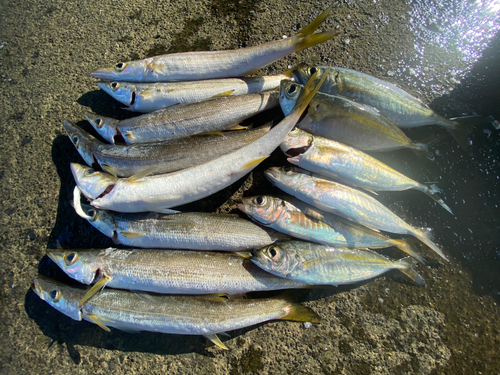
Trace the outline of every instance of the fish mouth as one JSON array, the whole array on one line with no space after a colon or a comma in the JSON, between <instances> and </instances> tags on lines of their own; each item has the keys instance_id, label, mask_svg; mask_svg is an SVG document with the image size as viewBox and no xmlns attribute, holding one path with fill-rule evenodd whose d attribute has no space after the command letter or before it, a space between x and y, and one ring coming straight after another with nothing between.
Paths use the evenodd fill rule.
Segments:
<instances>
[{"instance_id":1,"label":"fish mouth","mask_svg":"<svg viewBox=\"0 0 500 375\"><path fill-rule=\"evenodd\" d=\"M300 147L292 148L291 148L285 151L285 155L291 158L298 156L308 151L311 146L310 144L308 145Z\"/></svg>"},{"instance_id":2,"label":"fish mouth","mask_svg":"<svg viewBox=\"0 0 500 375\"><path fill-rule=\"evenodd\" d=\"M248 213L247 212L245 209L245 205L243 203L239 203L241 204L238 204L237 208L244 213Z\"/></svg>"}]
</instances>

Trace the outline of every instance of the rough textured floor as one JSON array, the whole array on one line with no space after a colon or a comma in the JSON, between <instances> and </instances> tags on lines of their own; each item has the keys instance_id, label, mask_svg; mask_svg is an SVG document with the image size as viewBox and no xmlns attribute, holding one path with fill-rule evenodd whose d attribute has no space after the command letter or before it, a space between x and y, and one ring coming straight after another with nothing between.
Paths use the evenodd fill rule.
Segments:
<instances>
[{"instance_id":1,"label":"rough textured floor","mask_svg":"<svg viewBox=\"0 0 500 375\"><path fill-rule=\"evenodd\" d=\"M166 335L147 333L131 334L113 330L109 334L91 323L73 321L52 309L28 288L37 272L67 280L45 256L47 248L103 247L113 244L75 214L70 204L74 184L69 168L69 161L82 161L62 129L63 118L84 127L84 110L119 118L130 115L98 89L89 73L95 68L162 53L251 46L292 35L333 3L333 12L321 28L340 32L331 42L285 57L263 70L262 74L281 72L299 62L341 66L369 73L397 84L423 100L444 117L454 117L474 113L498 119L500 46L497 9L473 12L473 5L463 1L351 1L344 2L271 0L265 1L122 1L0 0L0 329L0 374L49 374L239 374L308 374L481 374L500 373L499 242L499 133L488 119L478 124L471 134L471 153L461 150L450 136L434 147L433 161L403 150L378 156L388 164L419 181L437 183L455 218L418 191L378 195L381 200L413 225L433 228L434 238L451 260L447 264L422 247L431 262L416 268L429 285L421 289L396 272L355 288L313 290L301 298L324 319L321 324L307 328L300 323L274 322L233 332L223 340L230 349L226 353L200 337ZM190 210L230 212L235 209L241 196L276 192L263 177L263 169L286 162L277 151L248 177L210 198L186 206ZM409 132L414 139L427 140L444 131L435 126Z\"/></svg>"}]
</instances>

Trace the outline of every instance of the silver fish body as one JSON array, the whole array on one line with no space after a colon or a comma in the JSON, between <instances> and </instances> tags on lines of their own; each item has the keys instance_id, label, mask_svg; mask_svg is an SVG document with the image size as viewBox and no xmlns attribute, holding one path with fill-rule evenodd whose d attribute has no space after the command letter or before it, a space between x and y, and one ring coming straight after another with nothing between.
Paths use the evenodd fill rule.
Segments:
<instances>
[{"instance_id":1,"label":"silver fish body","mask_svg":"<svg viewBox=\"0 0 500 375\"><path fill-rule=\"evenodd\" d=\"M198 165L240 148L258 139L270 130L269 125L249 130L227 132L223 134L216 134L198 135L174 140L152 143L141 143L130 145L112 145L103 143L88 133L66 121L63 121L66 133L86 163L91 166L97 163L102 169L118 177L129 177L148 169L151 175L162 174L187 168Z\"/></svg>"},{"instance_id":2,"label":"silver fish body","mask_svg":"<svg viewBox=\"0 0 500 375\"><path fill-rule=\"evenodd\" d=\"M73 288L53 280L39 276L34 281L32 289L40 298L59 311L76 320L86 320L95 324L108 331L108 326L127 331L145 331L174 334L203 335L223 349L228 349L215 334L253 325L274 319L319 322L319 317L311 310L303 306L292 303L287 299L278 297L258 299L227 299L221 296L191 296L159 295L121 290L106 289L87 301L80 307L76 307L84 290Z\"/></svg>"},{"instance_id":3,"label":"silver fish body","mask_svg":"<svg viewBox=\"0 0 500 375\"><path fill-rule=\"evenodd\" d=\"M174 105L198 102L210 99L220 95L227 96L235 96L265 92L279 87L281 80L288 78L285 74L272 76L253 77L195 81L173 82L140 83L126 82L98 82L97 85L108 94L125 105L127 110L145 113L151 112Z\"/></svg>"},{"instance_id":4,"label":"silver fish body","mask_svg":"<svg viewBox=\"0 0 500 375\"><path fill-rule=\"evenodd\" d=\"M385 118L374 108L351 100L346 97L317 93L311 101L307 113L297 126L310 133L343 143L364 151L390 151L404 148L408 148L420 151L426 151L426 146L412 141L395 125ZM286 115L294 104L302 89L300 84L290 80L284 80L280 90L280 106Z\"/></svg>"},{"instance_id":5,"label":"silver fish body","mask_svg":"<svg viewBox=\"0 0 500 375\"><path fill-rule=\"evenodd\" d=\"M288 156L289 162L311 172L316 173L329 179L333 179L343 183L373 192L382 191L401 191L413 189L423 192L452 214L451 210L437 194L436 190L407 177L374 158L360 151L341 143L318 136L314 136L299 129L293 129L285 139L280 146L283 152Z\"/></svg>"},{"instance_id":6,"label":"silver fish body","mask_svg":"<svg viewBox=\"0 0 500 375\"><path fill-rule=\"evenodd\" d=\"M298 241L290 241L266 247L253 252L252 261L259 266L269 272L288 279L310 283L316 285L335 285L350 284L371 279L391 270L398 269L414 280L418 284L424 286L425 282L416 272L406 260L394 261L370 250L340 248Z\"/></svg>"},{"instance_id":7,"label":"silver fish body","mask_svg":"<svg viewBox=\"0 0 500 375\"><path fill-rule=\"evenodd\" d=\"M202 102L193 103L171 107L120 121L89 113L86 113L87 120L105 140L111 143L115 143L117 137L126 144L131 144L149 142L156 142L187 137L192 135L232 129L237 128L238 123L254 115L277 106L279 101L277 92L254 94L217 98Z\"/></svg>"},{"instance_id":8,"label":"silver fish body","mask_svg":"<svg viewBox=\"0 0 500 375\"><path fill-rule=\"evenodd\" d=\"M91 74L97 78L114 81L149 82L176 81L186 81L222 78L243 76L256 71L270 64L278 59L296 51L327 41L333 37L336 33L313 33L332 9L328 8L315 19L311 24L300 30L298 34L292 37L267 43L262 45L234 50L190 52L161 55L139 60L127 62L121 62L110 68L102 68L94 70Z\"/></svg>"},{"instance_id":9,"label":"silver fish body","mask_svg":"<svg viewBox=\"0 0 500 375\"><path fill-rule=\"evenodd\" d=\"M327 180L312 176L296 168L280 168L274 167L265 171L266 177L276 186L301 200L325 211L333 213L372 229L401 234L409 234L416 237L440 255L443 259L447 259L443 253L431 239L428 233L413 227L404 221L382 204L370 196L355 189Z\"/></svg>"},{"instance_id":10,"label":"silver fish body","mask_svg":"<svg viewBox=\"0 0 500 375\"><path fill-rule=\"evenodd\" d=\"M207 253L194 251L150 249L135 249L125 250L109 248L104 250L98 249L73 250L57 249L49 250L48 255L67 275L80 282L89 285L97 282L102 278L106 279L104 285L112 288L138 290L166 294L213 294L217 293L232 294L239 294L254 291L261 291L280 290L292 288L306 288L307 284L279 278L260 269L244 256L232 253L212 252Z\"/></svg>"}]
</instances>

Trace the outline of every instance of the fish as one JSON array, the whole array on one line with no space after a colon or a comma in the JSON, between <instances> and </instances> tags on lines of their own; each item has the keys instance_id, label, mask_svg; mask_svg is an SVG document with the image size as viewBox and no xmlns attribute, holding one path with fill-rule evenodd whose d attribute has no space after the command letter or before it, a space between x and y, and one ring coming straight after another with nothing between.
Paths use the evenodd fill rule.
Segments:
<instances>
[{"instance_id":1,"label":"fish","mask_svg":"<svg viewBox=\"0 0 500 375\"><path fill-rule=\"evenodd\" d=\"M310 134L298 128L291 131L279 147L288 157L288 161L296 166L330 179L375 193L379 191L401 191L412 189L420 191L427 195L449 212L453 214L450 208L438 195L439 190L434 185L430 186L425 185L409 178L369 155L339 142Z\"/></svg>"},{"instance_id":2,"label":"fish","mask_svg":"<svg viewBox=\"0 0 500 375\"><path fill-rule=\"evenodd\" d=\"M454 137L458 144L465 148L469 146L467 138L472 126L478 120L478 116L467 116L462 118L448 119L439 115L419 99L400 88L396 85L377 78L354 70L336 67L316 66L304 66L293 71L293 75L298 82L304 84L312 74L317 73L321 76L330 68L327 78L320 91L330 94L341 95L352 98L361 103L374 107L386 118L398 127L407 128L412 128L429 125L438 125L444 127Z\"/></svg>"},{"instance_id":3,"label":"fish","mask_svg":"<svg viewBox=\"0 0 500 375\"><path fill-rule=\"evenodd\" d=\"M203 252L183 250L143 249L122 249L108 248L106 249L49 249L47 254L68 276L83 284L93 285L79 301L80 306L99 291L106 287L152 292L162 294L172 294L197 295L218 293L232 295L239 295L254 291L266 291L309 288L308 284L284 279L263 271L249 260L250 253Z\"/></svg>"},{"instance_id":4,"label":"fish","mask_svg":"<svg viewBox=\"0 0 500 375\"><path fill-rule=\"evenodd\" d=\"M36 276L31 289L43 300L60 312L77 321L86 320L109 332L111 327L129 332L144 331L173 334L194 335L202 335L222 349L229 349L220 341L217 334L250 326L272 320L287 320L303 322L320 323L320 317L309 308L293 302L287 296L256 299L229 299L221 295L195 296L162 295L114 289L105 289L79 307L78 303L87 291L79 288L75 288L45 277Z\"/></svg>"},{"instance_id":5,"label":"fish","mask_svg":"<svg viewBox=\"0 0 500 375\"><path fill-rule=\"evenodd\" d=\"M400 239L393 239L373 230L340 217L315 208L292 197L281 198L269 196L256 196L254 197L244 198L238 208L258 223L264 225L293 237L326 245L341 247L378 249L395 246L419 261L424 263L424 258L415 251L407 241Z\"/></svg>"},{"instance_id":6,"label":"fish","mask_svg":"<svg viewBox=\"0 0 500 375\"><path fill-rule=\"evenodd\" d=\"M149 211L165 213L172 213L171 207L177 206L204 198L228 186L249 172L269 156L280 144L289 132L295 125L322 81L317 82L312 76L309 84L305 87L303 96L298 101L296 109L262 137L248 145L240 149L203 164L172 173L150 176L146 173L133 176L126 179L115 178L107 173L97 172L89 168L73 162L70 167L78 188L94 207L106 210L111 210L119 212L142 212Z\"/></svg>"},{"instance_id":7,"label":"fish","mask_svg":"<svg viewBox=\"0 0 500 375\"><path fill-rule=\"evenodd\" d=\"M258 139L269 131L271 123L254 129L214 134L199 135L161 142L143 143L128 145L112 145L104 143L82 129L64 120L63 124L69 138L84 160L89 167L98 167L114 176L121 177L129 177L148 169L151 175L162 174L176 171L198 165L240 148Z\"/></svg>"},{"instance_id":8,"label":"fish","mask_svg":"<svg viewBox=\"0 0 500 375\"><path fill-rule=\"evenodd\" d=\"M330 6L307 26L299 31L297 35L287 38L267 43L261 45L233 50L189 52L161 55L139 60L119 63L113 67L96 69L90 74L96 78L113 81L147 82L186 81L234 77L238 77L253 73L279 59L292 53L327 41L335 36L334 32L313 33L330 13Z\"/></svg>"},{"instance_id":9,"label":"fish","mask_svg":"<svg viewBox=\"0 0 500 375\"><path fill-rule=\"evenodd\" d=\"M151 112L174 105L185 104L202 101L217 97L242 95L259 93L279 88L281 80L290 78L291 74L285 74L278 75L257 77L231 78L211 80L173 82L140 83L130 82L98 82L97 85L104 91L116 100L127 106L124 109L137 112L147 113Z\"/></svg>"},{"instance_id":10,"label":"fish","mask_svg":"<svg viewBox=\"0 0 500 375\"><path fill-rule=\"evenodd\" d=\"M338 141L364 151L371 151L384 152L407 148L423 154L428 154L428 148L425 144L412 141L401 129L382 116L375 108L356 102L345 97L318 92L311 101L306 113L297 125L301 129L318 136ZM302 85L291 80L284 80L280 88L280 106L285 115L288 114L303 89Z\"/></svg>"},{"instance_id":11,"label":"fish","mask_svg":"<svg viewBox=\"0 0 500 375\"><path fill-rule=\"evenodd\" d=\"M214 132L226 130L238 130L244 128L238 125L242 121L264 111L278 106L279 101L277 92L269 92L260 94L252 94L240 96L215 98L210 100L165 108L157 111L120 121L90 113L85 113L87 120L106 141L113 144L119 142L129 145L137 143L156 142L186 137L197 134Z\"/></svg>"},{"instance_id":12,"label":"fish","mask_svg":"<svg viewBox=\"0 0 500 375\"><path fill-rule=\"evenodd\" d=\"M234 214L224 214L197 212L170 214L148 213L124 214L96 209L88 205L81 205L79 201L80 192L76 188L74 206L78 215L85 219L103 234L113 239L116 244L144 248L156 248L173 249L234 251L239 251L261 247L279 240L289 238L271 229L263 228Z\"/></svg>"},{"instance_id":13,"label":"fish","mask_svg":"<svg viewBox=\"0 0 500 375\"><path fill-rule=\"evenodd\" d=\"M409 261L405 258L395 261L370 250L340 248L299 241L290 241L271 245L253 252L251 259L254 263L266 271L278 276L297 281L305 282L315 285L331 285L335 286L360 282L374 278L393 269L399 270L420 286L425 286L425 282L422 278L413 268Z\"/></svg>"},{"instance_id":14,"label":"fish","mask_svg":"<svg viewBox=\"0 0 500 375\"><path fill-rule=\"evenodd\" d=\"M424 243L444 259L448 260L442 251L433 241L429 232L411 226L375 199L365 193L338 183L313 176L306 171L293 167L273 167L266 170L264 174L272 184L291 195L322 210L333 213L377 231L381 231L406 235L412 235Z\"/></svg>"}]
</instances>

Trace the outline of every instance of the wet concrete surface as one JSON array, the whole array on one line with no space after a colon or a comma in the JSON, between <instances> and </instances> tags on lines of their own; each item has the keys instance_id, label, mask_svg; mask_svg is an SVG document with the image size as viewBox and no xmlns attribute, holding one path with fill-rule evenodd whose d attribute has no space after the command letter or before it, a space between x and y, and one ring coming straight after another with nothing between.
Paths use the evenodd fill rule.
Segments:
<instances>
[{"instance_id":1,"label":"wet concrete surface","mask_svg":"<svg viewBox=\"0 0 500 375\"><path fill-rule=\"evenodd\" d=\"M294 34L331 3L319 1L204 1L154 2L139 0L132 3L107 0L74 2L29 0L25 2L0 0L0 184L1 188L0 277L0 374L200 373L343 374L494 374L500 372L500 312L499 183L499 130L492 125L499 119L500 67L499 4L492 2L442 1L401 2L351 1L333 3L333 11L321 29L340 32L334 40L279 60L260 73L278 73L299 62L349 67L396 83L427 103L442 116L454 117L476 113L486 118L472 130L470 153L463 150L449 137L435 146L433 161L402 151L376 156L419 182L436 182L456 217L450 215L420 192L380 194L379 199L413 225L433 228L434 238L451 260L446 264L422 247L430 263L416 267L427 283L427 288L419 288L397 273L351 288L319 289L303 294L300 299L322 317L323 323L307 328L300 323L275 322L232 332L223 340L230 350L224 353L200 337L145 333L131 334L113 330L110 334L91 324L73 321L52 309L28 289L37 272L70 282L45 255L47 248L60 246L67 248L105 247L113 244L75 214L70 204L74 184L69 168L69 161L82 161L62 129L63 118L85 127L84 110L118 118L132 115L99 90L88 73L95 68L160 53L252 46ZM247 177L209 199L185 206L188 210L232 212L242 196L278 193L263 177L262 171L271 165L284 165L286 159L278 151ZM437 127L409 131L413 139L427 139L443 132Z\"/></svg>"}]
</instances>

